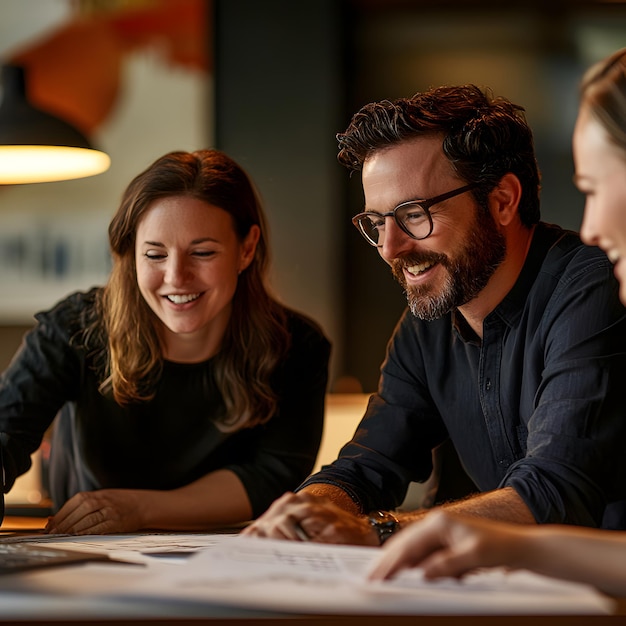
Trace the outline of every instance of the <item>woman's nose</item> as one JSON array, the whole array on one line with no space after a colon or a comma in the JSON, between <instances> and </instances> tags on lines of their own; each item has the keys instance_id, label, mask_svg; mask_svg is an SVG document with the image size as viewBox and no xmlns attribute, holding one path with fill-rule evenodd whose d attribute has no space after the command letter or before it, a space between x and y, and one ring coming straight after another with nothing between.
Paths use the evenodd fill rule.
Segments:
<instances>
[{"instance_id":1,"label":"woman's nose","mask_svg":"<svg viewBox=\"0 0 626 626\"><path fill-rule=\"evenodd\" d=\"M598 220L597 216L593 215L593 212L588 203L585 206L580 232L581 239L588 245L597 245L599 239L599 235L597 225Z\"/></svg>"},{"instance_id":2,"label":"woman's nose","mask_svg":"<svg viewBox=\"0 0 626 626\"><path fill-rule=\"evenodd\" d=\"M170 256L167 269L166 280L170 285L177 286L182 285L189 281L191 274L188 264L185 259Z\"/></svg>"}]
</instances>

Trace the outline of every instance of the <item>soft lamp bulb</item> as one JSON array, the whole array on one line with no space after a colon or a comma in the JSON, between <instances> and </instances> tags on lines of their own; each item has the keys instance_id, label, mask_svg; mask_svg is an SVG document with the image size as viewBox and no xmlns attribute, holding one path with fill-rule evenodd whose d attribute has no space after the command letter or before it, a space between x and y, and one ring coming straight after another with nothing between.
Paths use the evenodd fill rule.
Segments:
<instances>
[{"instance_id":1,"label":"soft lamp bulb","mask_svg":"<svg viewBox=\"0 0 626 626\"><path fill-rule=\"evenodd\" d=\"M51 182L86 177L101 173L107 170L110 165L110 157L103 152L97 150L84 148L60 146L33 146L16 145L4 146L0 145L0 184L21 184L37 182Z\"/></svg>"},{"instance_id":2,"label":"soft lamp bulb","mask_svg":"<svg viewBox=\"0 0 626 626\"><path fill-rule=\"evenodd\" d=\"M23 67L9 65L3 68L2 101L0 105L0 184L17 184L65 180L91 176L106 171L110 165L110 159L108 155L92 147L87 139L75 128L63 120L34 107L27 101Z\"/></svg>"}]
</instances>

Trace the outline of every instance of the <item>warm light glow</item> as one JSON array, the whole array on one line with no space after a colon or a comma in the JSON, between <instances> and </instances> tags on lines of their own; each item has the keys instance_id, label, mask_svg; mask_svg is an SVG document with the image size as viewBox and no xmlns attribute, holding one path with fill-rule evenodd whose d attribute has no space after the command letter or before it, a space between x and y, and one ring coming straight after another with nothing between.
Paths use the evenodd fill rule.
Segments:
<instances>
[{"instance_id":1,"label":"warm light glow","mask_svg":"<svg viewBox=\"0 0 626 626\"><path fill-rule=\"evenodd\" d=\"M0 145L0 184L20 184L42 182L50 182L87 177L101 173L107 170L110 165L110 158L107 154L94 149L57 146L15 145Z\"/></svg>"}]
</instances>

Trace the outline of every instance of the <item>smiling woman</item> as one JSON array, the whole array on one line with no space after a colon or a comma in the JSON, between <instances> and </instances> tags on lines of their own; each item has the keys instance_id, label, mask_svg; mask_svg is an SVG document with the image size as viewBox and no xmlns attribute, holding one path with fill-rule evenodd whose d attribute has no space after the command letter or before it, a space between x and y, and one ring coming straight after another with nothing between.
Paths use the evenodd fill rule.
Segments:
<instances>
[{"instance_id":1,"label":"smiling woman","mask_svg":"<svg viewBox=\"0 0 626 626\"><path fill-rule=\"evenodd\" d=\"M43 434L58 413L52 442L49 486L57 511L47 527L50 532L80 534L136 531L141 529L198 530L242 522L260 514L278 495L297 486L312 470L321 438L330 345L315 322L281 305L269 292L266 284L269 256L265 218L247 173L221 151L174 152L161 157L130 183L108 230L114 266L106 286L73 294L42 314L0 380L0 421L7 489L30 465L30 454L39 447Z\"/></svg>"},{"instance_id":2,"label":"smiling woman","mask_svg":"<svg viewBox=\"0 0 626 626\"><path fill-rule=\"evenodd\" d=\"M247 268L253 259L260 234L259 225L253 225L244 239L240 242L233 228L232 218L227 211L198 199L184 196L162 198L154 202L138 227L136 247L137 281L141 294L161 323L160 331L164 354L169 360L195 362L207 359L217 352L230 317L231 304L241 272Z\"/></svg>"}]
</instances>

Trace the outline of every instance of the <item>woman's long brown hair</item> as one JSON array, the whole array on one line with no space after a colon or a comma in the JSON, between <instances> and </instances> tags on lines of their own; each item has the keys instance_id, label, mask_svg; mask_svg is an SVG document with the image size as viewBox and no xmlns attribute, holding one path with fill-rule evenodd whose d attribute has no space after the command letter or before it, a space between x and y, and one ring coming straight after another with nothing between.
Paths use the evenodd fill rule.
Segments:
<instances>
[{"instance_id":1,"label":"woman's long brown hair","mask_svg":"<svg viewBox=\"0 0 626 626\"><path fill-rule=\"evenodd\" d=\"M104 337L108 344L103 390L109 389L120 405L148 401L153 398L162 372L163 358L157 327L157 318L144 300L138 288L135 259L135 242L139 222L156 199L174 196L189 196L219 207L231 214L238 238L242 241L253 225L259 226L261 233L253 261L240 275L233 301L231 318L219 352L215 358L215 378L224 400L227 412L215 421L221 430L229 431L266 422L275 413L277 399L271 385L271 375L289 347L284 308L270 295L266 282L269 260L267 230L261 205L249 177L237 163L218 150L203 150L194 152L172 152L160 158L132 181L124 193L120 206L108 227L113 264L112 272L97 304L98 319L91 331Z\"/></svg>"}]
</instances>

